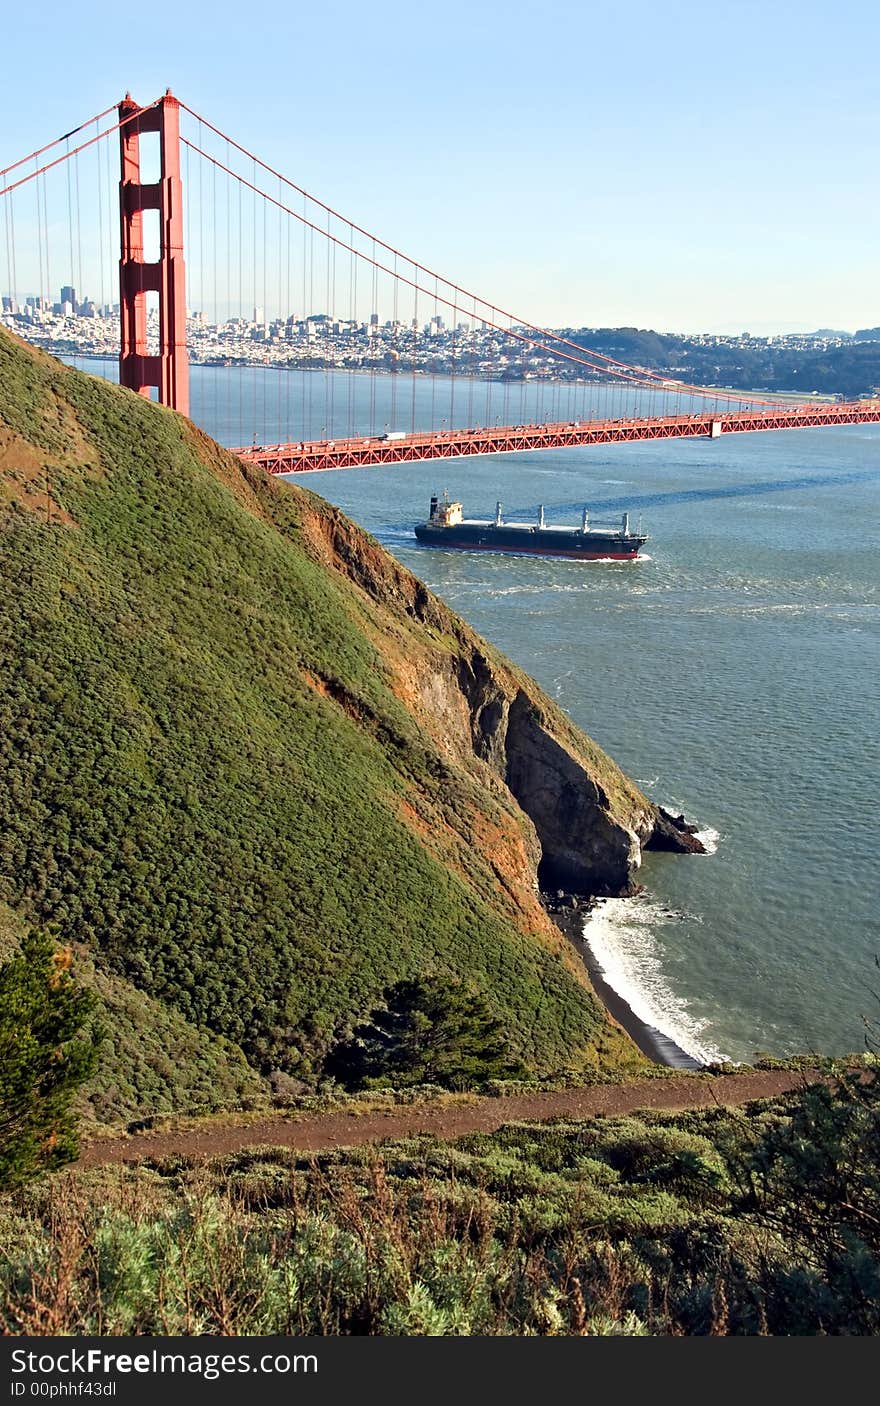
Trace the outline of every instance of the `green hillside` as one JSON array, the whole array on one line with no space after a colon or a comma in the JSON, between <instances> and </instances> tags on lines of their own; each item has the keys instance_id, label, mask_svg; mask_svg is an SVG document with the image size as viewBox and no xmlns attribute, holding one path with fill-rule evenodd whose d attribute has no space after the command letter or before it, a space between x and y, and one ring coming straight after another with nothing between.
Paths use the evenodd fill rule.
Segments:
<instances>
[{"instance_id":1,"label":"green hillside","mask_svg":"<svg viewBox=\"0 0 880 1406\"><path fill-rule=\"evenodd\" d=\"M340 517L308 494L245 467L175 414L65 367L0 332L0 897L30 921L57 924L63 939L88 952L107 994L115 981L118 1011L137 994L141 1031L116 1041L119 1078L132 1083L127 1108L154 1104L158 1087L133 1073L142 1047L193 1031L220 1037L263 1075L276 1068L310 1081L330 1039L364 1015L388 980L425 972L462 976L483 991L507 1024L518 1053L537 1069L637 1062L634 1050L606 1021L578 965L535 901L536 833L503 784L473 752L458 759L438 744L422 711L408 705L398 678L403 658L450 656L468 631L434 600L422 622L400 601L382 607L363 586L364 565L338 561L329 543ZM601 800L644 817L645 799L583 738L582 750L602 771ZM384 559L375 543L346 524L356 554ZM554 710L533 685L535 717ZM391 585L415 579L389 564Z\"/></svg>"},{"instance_id":2,"label":"green hillside","mask_svg":"<svg viewBox=\"0 0 880 1406\"><path fill-rule=\"evenodd\" d=\"M124 978L102 968L81 948L74 955L74 968L78 981L92 992L96 1005L90 1023L99 1027L103 1034L97 1071L86 1087L77 1094L76 1109L89 1126L126 1122L143 1113L174 1113L183 1110L206 1113L255 1100L265 1102L270 1090L267 1081L247 1063L242 1050L223 1037L193 1026L175 1008L138 990ZM0 902L0 964L13 956L26 924Z\"/></svg>"}]
</instances>

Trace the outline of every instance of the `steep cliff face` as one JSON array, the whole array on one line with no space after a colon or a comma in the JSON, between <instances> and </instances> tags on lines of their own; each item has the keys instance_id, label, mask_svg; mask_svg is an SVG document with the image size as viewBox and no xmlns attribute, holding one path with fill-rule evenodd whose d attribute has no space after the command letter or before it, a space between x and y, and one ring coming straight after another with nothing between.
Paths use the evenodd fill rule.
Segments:
<instances>
[{"instance_id":1,"label":"steep cliff face","mask_svg":"<svg viewBox=\"0 0 880 1406\"><path fill-rule=\"evenodd\" d=\"M397 656L390 655L397 691L409 706L420 706L423 722L437 743L460 761L475 760L504 784L535 830L536 879L545 887L562 887L589 894L620 894L629 891L646 846L686 853L702 851L701 843L650 802L605 754L578 731L537 685L491 649L418 580L338 511L308 494L305 521L307 539L379 605L427 629L437 647L427 649L424 632Z\"/></svg>"},{"instance_id":2,"label":"steep cliff face","mask_svg":"<svg viewBox=\"0 0 880 1406\"><path fill-rule=\"evenodd\" d=\"M642 821L642 810L620 818L612 812L607 796L591 772L548 731L542 715L530 698L520 691L509 708L506 744L506 779L514 796L535 824L542 848L541 876L546 885L566 887L581 892L625 892L641 859L639 837L634 827Z\"/></svg>"}]
</instances>

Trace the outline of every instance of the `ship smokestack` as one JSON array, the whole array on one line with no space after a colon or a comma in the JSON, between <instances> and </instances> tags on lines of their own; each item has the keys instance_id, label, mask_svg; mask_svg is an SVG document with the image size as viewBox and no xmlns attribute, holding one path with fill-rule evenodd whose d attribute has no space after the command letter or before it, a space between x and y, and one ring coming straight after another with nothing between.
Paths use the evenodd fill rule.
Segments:
<instances>
[{"instance_id":1,"label":"ship smokestack","mask_svg":"<svg viewBox=\"0 0 880 1406\"><path fill-rule=\"evenodd\" d=\"M589 510L585 507L583 511L582 520L582 532L586 534L589 530Z\"/></svg>"},{"instance_id":2,"label":"ship smokestack","mask_svg":"<svg viewBox=\"0 0 880 1406\"><path fill-rule=\"evenodd\" d=\"M501 501L496 501L495 525L500 527L502 524L502 505Z\"/></svg>"},{"instance_id":3,"label":"ship smokestack","mask_svg":"<svg viewBox=\"0 0 880 1406\"><path fill-rule=\"evenodd\" d=\"M626 511L622 516L622 532L624 536L630 536L629 521L629 515Z\"/></svg>"},{"instance_id":4,"label":"ship smokestack","mask_svg":"<svg viewBox=\"0 0 880 1406\"><path fill-rule=\"evenodd\" d=\"M539 506L538 523L538 528L542 530L545 526L544 506L543 504Z\"/></svg>"},{"instance_id":5,"label":"ship smokestack","mask_svg":"<svg viewBox=\"0 0 880 1406\"><path fill-rule=\"evenodd\" d=\"M438 511L438 500L437 496L432 496L430 500L430 510L429 517L432 519L436 518Z\"/></svg>"}]
</instances>

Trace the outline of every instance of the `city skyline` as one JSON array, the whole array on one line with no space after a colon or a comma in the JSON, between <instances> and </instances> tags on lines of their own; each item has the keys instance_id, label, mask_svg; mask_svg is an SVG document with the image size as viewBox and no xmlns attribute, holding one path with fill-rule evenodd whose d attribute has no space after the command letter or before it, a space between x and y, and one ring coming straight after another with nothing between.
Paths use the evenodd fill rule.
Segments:
<instances>
[{"instance_id":1,"label":"city skyline","mask_svg":"<svg viewBox=\"0 0 880 1406\"><path fill-rule=\"evenodd\" d=\"M850 332L880 323L873 234L880 206L869 172L879 130L872 54L880 23L868 6L843 0L829 32L824 9L813 3L760 9L750 0L719 16L682 2L658 15L640 0L617 19L594 7L550 3L538 21L523 5L452 4L431 51L423 21L401 5L384 3L365 14L346 2L326 16L290 15L264 0L244 15L221 1L208 34L190 7L157 6L152 28L131 52L128 37L115 35L109 6L99 2L81 17L76 49L86 58L71 81L69 54L38 42L36 26L63 27L61 7L51 0L39 16L17 15L9 51L33 54L33 63L12 65L1 100L4 116L3 165L130 89L143 102L169 87L309 190L447 275L543 326L634 326L671 332L767 335L829 328ZM82 289L98 301L116 301L111 287L90 287ZM341 34L356 58L337 61Z\"/></svg>"},{"instance_id":2,"label":"city skyline","mask_svg":"<svg viewBox=\"0 0 880 1406\"><path fill-rule=\"evenodd\" d=\"M350 331L371 335L392 331L403 336L416 335L420 340L450 333L483 334L503 342L507 333L501 328L494 328L478 315L470 317L460 308L461 317L450 321L438 314L420 319L389 317L378 311L365 316L347 316L315 310L277 312L273 314L257 304L248 312L233 307L215 317L188 304L186 312L190 339L198 339L199 332L231 329L278 334L283 329L311 336ZM0 293L0 314L15 331L15 321L22 316L32 318L35 328L43 327L46 335L27 337L39 344L52 342L52 330L60 323L80 329L87 347L86 328L89 322L111 325L117 336L120 307L119 302L97 302L86 292L80 298L75 287L62 285L56 300L32 293L17 297L8 292ZM658 333L669 338L736 344L745 342L838 345L866 333L876 334L878 329L812 328L806 331L764 333L744 327L735 333L673 328ZM658 329L600 328L569 324L543 329L549 334L644 330L650 332ZM159 309L153 294L147 309L148 325L158 327ZM511 330L518 334L535 334L539 331L528 324L511 323ZM875 334L865 340L880 340Z\"/></svg>"}]
</instances>

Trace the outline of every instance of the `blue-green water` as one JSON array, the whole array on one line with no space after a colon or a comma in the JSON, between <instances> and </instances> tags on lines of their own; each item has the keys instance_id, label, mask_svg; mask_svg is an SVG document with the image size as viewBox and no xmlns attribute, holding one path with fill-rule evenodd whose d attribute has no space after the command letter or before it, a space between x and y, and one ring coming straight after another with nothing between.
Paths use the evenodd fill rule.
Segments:
<instances>
[{"instance_id":1,"label":"blue-green water","mask_svg":"<svg viewBox=\"0 0 880 1406\"><path fill-rule=\"evenodd\" d=\"M880 800L880 733L877 702L880 673L880 428L856 426L555 452L305 475L300 480L344 509L488 638L526 669L656 800L698 822L716 844L709 857L646 856L642 897L605 903L590 921L587 935L611 982L641 1016L697 1055L748 1059L758 1050L781 1054L808 1049L832 1053L863 1046L863 1016L880 1016L871 988L880 986L874 959L880 948L875 828ZM651 535L645 559L634 564L584 563L448 552L417 546L412 525L426 516L429 496L445 487L464 502L466 516L490 516L499 497L510 517L529 516L543 502L548 522L575 522L586 503L597 520L629 509ZM236 372L193 370L193 415L227 444L240 441L229 407ZM391 377L356 391L377 396L380 421ZM271 424L263 438L297 438L296 425ZM268 400L277 395L277 373L269 373ZM248 372L258 396L261 372Z\"/></svg>"}]
</instances>

